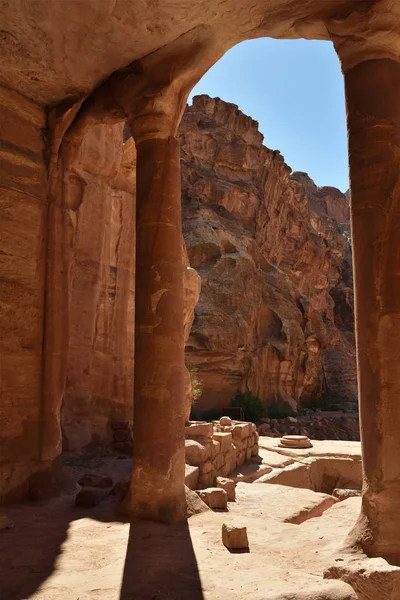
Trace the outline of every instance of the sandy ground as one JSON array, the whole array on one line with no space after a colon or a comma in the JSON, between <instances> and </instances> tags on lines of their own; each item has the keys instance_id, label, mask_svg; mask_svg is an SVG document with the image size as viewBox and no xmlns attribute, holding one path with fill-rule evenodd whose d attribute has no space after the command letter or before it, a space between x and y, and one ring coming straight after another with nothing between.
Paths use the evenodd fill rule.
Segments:
<instances>
[{"instance_id":1,"label":"sandy ground","mask_svg":"<svg viewBox=\"0 0 400 600\"><path fill-rule=\"evenodd\" d=\"M113 512L117 501L110 498L94 508L82 509L74 506L74 495L64 496L42 505L23 505L7 510L15 526L0 533L0 596L2 600L20 600L29 598L48 600L242 600L248 595L254 600L351 600L357 598L349 586L341 582L323 580L323 572L337 557L342 541L356 519L360 504L360 498L352 498L328 508L321 516L312 518L299 525L288 522L296 515L307 513L309 517L320 514L326 504L326 495L307 490L268 484L238 483L237 488L237 503L230 503L228 512L207 512L175 526L136 521L125 525L114 520ZM247 526L250 545L250 553L231 554L221 543L221 527L224 520L238 520ZM110 456L88 468L88 463L70 456L69 460L77 477L87 471L123 476L130 468L130 461Z\"/></svg>"}]
</instances>

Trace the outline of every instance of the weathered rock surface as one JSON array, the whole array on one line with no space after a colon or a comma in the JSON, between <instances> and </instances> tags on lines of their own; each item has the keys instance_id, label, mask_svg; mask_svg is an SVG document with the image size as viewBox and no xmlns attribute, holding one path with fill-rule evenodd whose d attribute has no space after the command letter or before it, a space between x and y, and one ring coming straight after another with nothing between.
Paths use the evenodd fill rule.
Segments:
<instances>
[{"instance_id":1,"label":"weathered rock surface","mask_svg":"<svg viewBox=\"0 0 400 600\"><path fill-rule=\"evenodd\" d=\"M196 410L227 406L237 391L250 390L268 402L290 401L296 404L320 398L324 393L350 399L356 399L356 373L352 302L351 251L349 240L349 208L346 196L334 188L318 188L305 173L291 173L279 152L266 148L256 122L239 111L236 106L207 96L197 96L186 110L180 130L183 190L183 229L190 263L202 278L202 289L186 351L187 360L197 368L203 384L203 393Z\"/></svg>"},{"instance_id":2,"label":"weathered rock surface","mask_svg":"<svg viewBox=\"0 0 400 600\"><path fill-rule=\"evenodd\" d=\"M136 155L133 139L123 143L123 129L122 125L99 125L89 128L84 134L79 151L65 170L65 188L70 208L72 245L71 290L69 325L69 344L67 368L67 382L62 405L63 444L65 449L75 451L93 442L112 440L111 421L132 418L132 404L126 401L133 396L134 312L134 274L135 246L132 242L135 234L135 169Z\"/></svg>"}]
</instances>

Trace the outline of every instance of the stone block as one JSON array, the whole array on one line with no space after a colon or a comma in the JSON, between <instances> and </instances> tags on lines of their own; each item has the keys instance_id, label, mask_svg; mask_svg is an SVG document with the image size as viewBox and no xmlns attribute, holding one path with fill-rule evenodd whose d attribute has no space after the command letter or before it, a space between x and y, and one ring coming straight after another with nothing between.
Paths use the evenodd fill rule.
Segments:
<instances>
[{"instance_id":1,"label":"stone block","mask_svg":"<svg viewBox=\"0 0 400 600\"><path fill-rule=\"evenodd\" d=\"M193 466L199 466L203 463L207 461L210 455L211 445L203 445L200 441L192 439L185 439L185 449L186 463ZM205 440L204 436L198 439Z\"/></svg>"},{"instance_id":2,"label":"stone block","mask_svg":"<svg viewBox=\"0 0 400 600\"><path fill-rule=\"evenodd\" d=\"M249 436L251 432L251 424L249 423L239 423L234 426L234 428L232 434L234 439L241 439L241 440Z\"/></svg>"},{"instance_id":3,"label":"stone block","mask_svg":"<svg viewBox=\"0 0 400 600\"><path fill-rule=\"evenodd\" d=\"M198 486L199 477L200 473L200 470L198 466L185 465L185 485L192 490L195 490Z\"/></svg>"},{"instance_id":4,"label":"stone block","mask_svg":"<svg viewBox=\"0 0 400 600\"><path fill-rule=\"evenodd\" d=\"M216 480L216 487L220 488L225 490L227 494L227 498L229 502L234 502L236 499L235 486L235 482L231 479L223 477L217 477Z\"/></svg>"},{"instance_id":5,"label":"stone block","mask_svg":"<svg viewBox=\"0 0 400 600\"><path fill-rule=\"evenodd\" d=\"M185 487L186 504L187 514L187 518L188 518L196 514L200 514L204 512L211 510L201 499L197 493L186 486Z\"/></svg>"},{"instance_id":6,"label":"stone block","mask_svg":"<svg viewBox=\"0 0 400 600\"><path fill-rule=\"evenodd\" d=\"M213 462L213 464L216 470L219 471L222 467L223 466L225 461L224 456L222 453L219 453L215 458Z\"/></svg>"},{"instance_id":7,"label":"stone block","mask_svg":"<svg viewBox=\"0 0 400 600\"><path fill-rule=\"evenodd\" d=\"M114 483L111 477L108 477L97 474L86 473L78 480L78 484L83 487L100 488L111 488Z\"/></svg>"},{"instance_id":8,"label":"stone block","mask_svg":"<svg viewBox=\"0 0 400 600\"><path fill-rule=\"evenodd\" d=\"M198 485L202 487L208 488L214 485L215 480L217 473L214 469L210 472L205 474L202 474L199 476Z\"/></svg>"},{"instance_id":9,"label":"stone block","mask_svg":"<svg viewBox=\"0 0 400 600\"><path fill-rule=\"evenodd\" d=\"M236 439L235 437L233 443L237 450L237 451L241 452L243 448L243 444L245 443L245 440L241 440L243 439L237 437Z\"/></svg>"},{"instance_id":10,"label":"stone block","mask_svg":"<svg viewBox=\"0 0 400 600\"><path fill-rule=\"evenodd\" d=\"M199 496L210 508L215 509L227 509L227 494L225 490L221 488L213 487L209 487L209 488L202 490L197 491Z\"/></svg>"},{"instance_id":11,"label":"stone block","mask_svg":"<svg viewBox=\"0 0 400 600\"><path fill-rule=\"evenodd\" d=\"M211 450L211 460L215 460L213 459L220 453L221 449L220 443L217 441L213 439L212 441Z\"/></svg>"},{"instance_id":12,"label":"stone block","mask_svg":"<svg viewBox=\"0 0 400 600\"><path fill-rule=\"evenodd\" d=\"M216 432L213 436L214 440L218 441L220 444L221 448L221 452L223 453L230 449L233 440L231 432Z\"/></svg>"},{"instance_id":13,"label":"stone block","mask_svg":"<svg viewBox=\"0 0 400 600\"><path fill-rule=\"evenodd\" d=\"M185 437L189 439L193 437L203 436L211 438L213 435L213 424L206 422L190 422L188 426L185 427Z\"/></svg>"},{"instance_id":14,"label":"stone block","mask_svg":"<svg viewBox=\"0 0 400 600\"><path fill-rule=\"evenodd\" d=\"M230 458L228 458L219 470L218 474L223 477L226 477L230 473L232 469L231 468Z\"/></svg>"},{"instance_id":15,"label":"stone block","mask_svg":"<svg viewBox=\"0 0 400 600\"><path fill-rule=\"evenodd\" d=\"M252 450L251 448L247 448L246 451L246 456L245 460L250 460L252 455Z\"/></svg>"},{"instance_id":16,"label":"stone block","mask_svg":"<svg viewBox=\"0 0 400 600\"><path fill-rule=\"evenodd\" d=\"M248 549L249 546L247 532L247 528L241 524L237 523L223 523L222 528L222 541L225 546L229 549L234 550L243 550Z\"/></svg>"},{"instance_id":17,"label":"stone block","mask_svg":"<svg viewBox=\"0 0 400 600\"><path fill-rule=\"evenodd\" d=\"M259 453L259 448L258 444L255 444L251 450L251 456L257 456Z\"/></svg>"},{"instance_id":18,"label":"stone block","mask_svg":"<svg viewBox=\"0 0 400 600\"><path fill-rule=\"evenodd\" d=\"M210 461L206 461L206 462L201 464L200 467L200 474L203 475L209 473L214 470L214 466L212 462Z\"/></svg>"}]
</instances>

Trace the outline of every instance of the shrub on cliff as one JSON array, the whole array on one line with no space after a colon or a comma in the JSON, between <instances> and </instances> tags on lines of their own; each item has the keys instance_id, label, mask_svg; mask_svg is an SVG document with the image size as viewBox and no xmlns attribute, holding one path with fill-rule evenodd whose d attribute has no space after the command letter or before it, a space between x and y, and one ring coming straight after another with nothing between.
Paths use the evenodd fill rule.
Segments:
<instances>
[{"instance_id":1,"label":"shrub on cliff","mask_svg":"<svg viewBox=\"0 0 400 600\"><path fill-rule=\"evenodd\" d=\"M244 393L238 393L231 403L231 406L236 407L241 407L244 413L244 417L246 421L258 422L261 418L267 416L267 407L259 397L253 394L249 391Z\"/></svg>"},{"instance_id":2,"label":"shrub on cliff","mask_svg":"<svg viewBox=\"0 0 400 600\"><path fill-rule=\"evenodd\" d=\"M189 364L185 362L185 365L188 371L190 376L191 388L191 401L193 406L202 395L202 381L198 374L198 369Z\"/></svg>"}]
</instances>

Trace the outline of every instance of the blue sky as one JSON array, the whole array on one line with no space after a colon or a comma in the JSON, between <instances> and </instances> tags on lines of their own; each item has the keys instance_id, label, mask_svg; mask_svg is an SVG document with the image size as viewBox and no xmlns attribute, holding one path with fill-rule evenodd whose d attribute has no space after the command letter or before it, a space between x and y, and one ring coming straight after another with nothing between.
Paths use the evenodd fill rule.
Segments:
<instances>
[{"instance_id":1,"label":"blue sky","mask_svg":"<svg viewBox=\"0 0 400 600\"><path fill-rule=\"evenodd\" d=\"M319 186L328 185L335 186L345 192L348 188L348 165L343 78L333 45L329 42L301 40L276 40L266 38L242 43L228 51L213 68L209 70L194 89L191 95L204 94L237 104L242 111L259 122L259 129L263 133L265 145L272 149L279 149L293 171L306 171Z\"/></svg>"}]
</instances>

